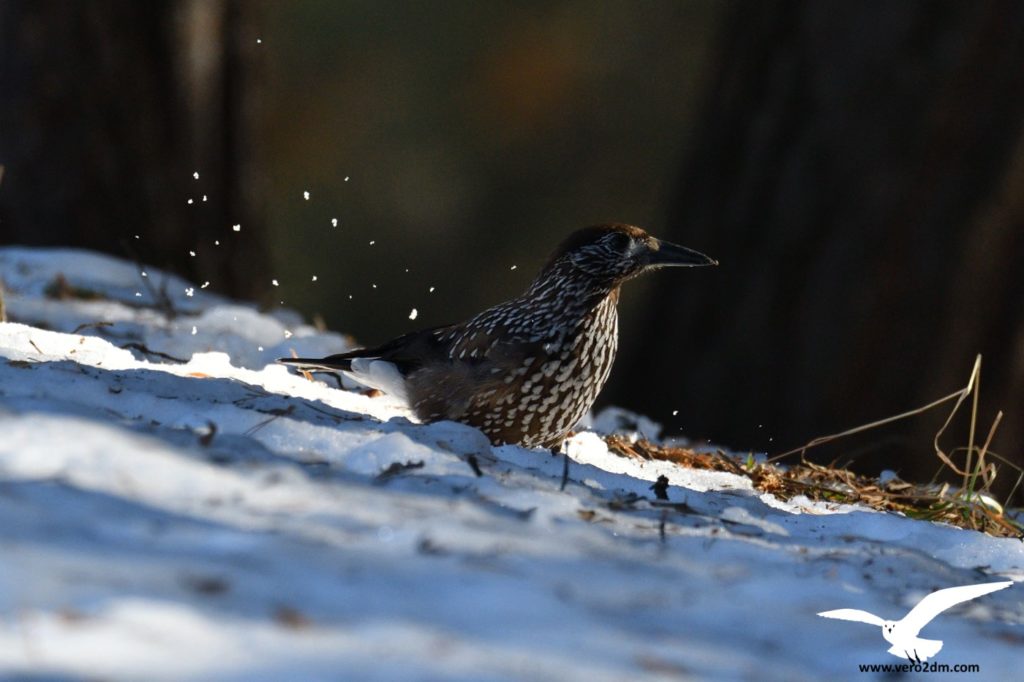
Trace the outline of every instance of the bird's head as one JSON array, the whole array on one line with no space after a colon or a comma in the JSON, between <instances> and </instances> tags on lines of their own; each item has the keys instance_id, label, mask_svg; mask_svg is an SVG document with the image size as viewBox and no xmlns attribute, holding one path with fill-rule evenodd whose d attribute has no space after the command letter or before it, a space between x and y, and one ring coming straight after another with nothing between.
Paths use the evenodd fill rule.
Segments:
<instances>
[{"instance_id":1,"label":"bird's head","mask_svg":"<svg viewBox=\"0 0 1024 682\"><path fill-rule=\"evenodd\" d=\"M657 239L640 228L623 224L609 224L580 229L573 233L554 251L545 268L545 272L563 264L597 279L617 284L648 271L664 267L718 265L717 261L699 252Z\"/></svg>"}]
</instances>

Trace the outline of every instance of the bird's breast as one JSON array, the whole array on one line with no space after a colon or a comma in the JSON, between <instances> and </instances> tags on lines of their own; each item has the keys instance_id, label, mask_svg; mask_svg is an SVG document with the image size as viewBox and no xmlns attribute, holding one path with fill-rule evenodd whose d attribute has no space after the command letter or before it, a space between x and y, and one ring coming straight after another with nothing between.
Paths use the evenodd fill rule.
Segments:
<instances>
[{"instance_id":1,"label":"bird's breast","mask_svg":"<svg viewBox=\"0 0 1024 682\"><path fill-rule=\"evenodd\" d=\"M451 338L446 362L435 368L427 368L414 375L413 405L418 417L426 421L451 419L479 427L496 443L517 443L529 446L549 446L558 443L592 406L609 375L618 345L616 296L608 296L592 307L577 313L537 308L530 317L516 316L502 306L492 310L489 316L474 320ZM534 324L523 326L522 322L528 319Z\"/></svg>"},{"instance_id":2,"label":"bird's breast","mask_svg":"<svg viewBox=\"0 0 1024 682\"><path fill-rule=\"evenodd\" d=\"M544 342L537 353L529 355L502 377L501 386L480 396L473 417L484 431L498 442L519 442L529 446L550 445L558 442L589 410L606 382L617 350L617 317L614 304L597 306L592 314L555 334L553 339Z\"/></svg>"}]
</instances>

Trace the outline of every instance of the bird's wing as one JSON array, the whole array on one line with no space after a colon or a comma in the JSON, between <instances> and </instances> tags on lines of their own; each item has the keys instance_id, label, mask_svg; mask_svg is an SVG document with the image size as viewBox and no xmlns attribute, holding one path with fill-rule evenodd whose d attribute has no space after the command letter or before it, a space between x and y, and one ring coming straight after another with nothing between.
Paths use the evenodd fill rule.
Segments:
<instances>
[{"instance_id":1,"label":"bird's wing","mask_svg":"<svg viewBox=\"0 0 1024 682\"><path fill-rule=\"evenodd\" d=\"M1009 587L1014 581L1003 581L976 585L961 586L943 589L933 592L922 599L900 622L904 632L912 633L915 637L919 631L940 613L957 604L974 599L989 593Z\"/></svg>"},{"instance_id":2,"label":"bird's wing","mask_svg":"<svg viewBox=\"0 0 1024 682\"><path fill-rule=\"evenodd\" d=\"M819 613L818 616L829 618L865 623L881 627L885 620L869 612L855 609L838 609Z\"/></svg>"},{"instance_id":3,"label":"bird's wing","mask_svg":"<svg viewBox=\"0 0 1024 682\"><path fill-rule=\"evenodd\" d=\"M351 371L353 359L380 359L394 364L403 375L414 370L431 353L441 354L438 333L448 327L436 327L406 334L378 346L358 349L322 358L281 358L277 362L312 370L332 370Z\"/></svg>"}]
</instances>

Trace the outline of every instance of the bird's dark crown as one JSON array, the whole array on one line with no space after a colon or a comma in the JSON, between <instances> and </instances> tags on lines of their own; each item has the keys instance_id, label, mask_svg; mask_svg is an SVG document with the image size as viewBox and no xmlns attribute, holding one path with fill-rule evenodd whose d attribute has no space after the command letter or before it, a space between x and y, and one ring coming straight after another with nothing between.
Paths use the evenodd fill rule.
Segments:
<instances>
[{"instance_id":1,"label":"bird's dark crown","mask_svg":"<svg viewBox=\"0 0 1024 682\"><path fill-rule=\"evenodd\" d=\"M610 276L614 278L625 278L642 269L642 265L633 258L642 248L651 246L657 241L641 228L621 223L613 223L582 228L572 233L555 249L542 272L547 272L561 263L567 263L588 274L598 276Z\"/></svg>"}]
</instances>

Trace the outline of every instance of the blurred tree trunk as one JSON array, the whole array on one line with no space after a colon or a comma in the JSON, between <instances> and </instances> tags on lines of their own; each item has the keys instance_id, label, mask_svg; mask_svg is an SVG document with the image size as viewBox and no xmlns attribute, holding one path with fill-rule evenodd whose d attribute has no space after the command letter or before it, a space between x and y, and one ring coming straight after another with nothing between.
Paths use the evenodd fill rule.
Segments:
<instances>
[{"instance_id":1,"label":"blurred tree trunk","mask_svg":"<svg viewBox=\"0 0 1024 682\"><path fill-rule=\"evenodd\" d=\"M7 244L62 245L96 249L165 267L198 281L210 280L216 290L240 296L256 296L263 288L266 256L252 161L254 109L251 74L258 45L246 21L251 5L234 0L62 2L51 0L7 0L0 5L0 159L5 171L0 189L0 242ZM232 224L243 224L243 232L234 233Z\"/></svg>"},{"instance_id":2,"label":"blurred tree trunk","mask_svg":"<svg viewBox=\"0 0 1024 682\"><path fill-rule=\"evenodd\" d=\"M609 398L659 417L676 431L737 446L780 452L814 437L916 407L966 384L976 352L985 356L980 430L987 430L997 408L1007 413L992 448L1020 461L1024 440L1024 49L1024 2L829 2L825 1L737 3L727 24L717 69L680 185L668 237L711 254L723 263L717 270L659 276L646 328L658 331L627 347ZM862 465L934 471L931 438L944 415L936 414L869 437L893 440Z\"/></svg>"}]
</instances>

